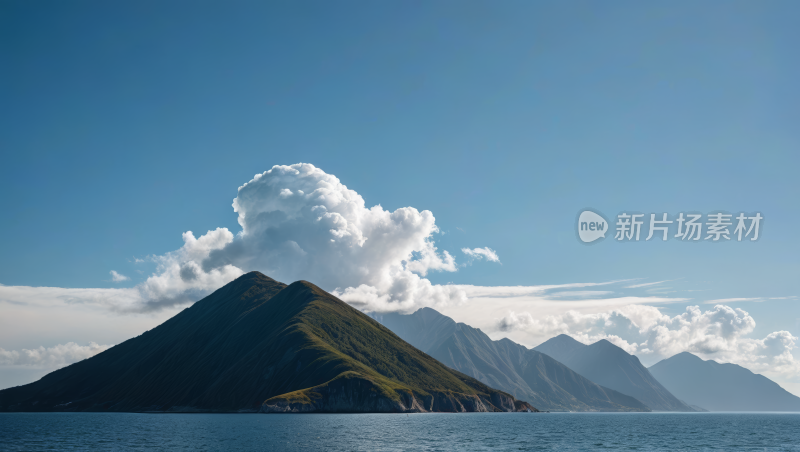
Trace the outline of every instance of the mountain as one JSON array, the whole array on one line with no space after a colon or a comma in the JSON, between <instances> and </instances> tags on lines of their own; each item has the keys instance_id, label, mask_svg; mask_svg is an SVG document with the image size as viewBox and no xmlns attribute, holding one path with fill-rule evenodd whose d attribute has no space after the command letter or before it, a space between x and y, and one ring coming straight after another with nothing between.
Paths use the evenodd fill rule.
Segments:
<instances>
[{"instance_id":1,"label":"mountain","mask_svg":"<svg viewBox=\"0 0 800 452\"><path fill-rule=\"evenodd\" d=\"M585 345L566 335L563 334L552 338L533 349L547 354L593 382L636 398L655 411L696 411L668 391L640 362L636 356L631 355L606 340L601 340L590 345Z\"/></svg>"},{"instance_id":2,"label":"mountain","mask_svg":"<svg viewBox=\"0 0 800 452\"><path fill-rule=\"evenodd\" d=\"M534 348L534 349L557 359L557 357L567 357L586 346L586 345L565 334L561 334L561 335L554 337Z\"/></svg>"},{"instance_id":3,"label":"mountain","mask_svg":"<svg viewBox=\"0 0 800 452\"><path fill-rule=\"evenodd\" d=\"M650 372L672 393L683 400L711 411L800 411L800 398L790 393L766 377L756 374L745 368L734 364L723 364L710 360L706 361L688 352L684 352L661 361L649 368Z\"/></svg>"},{"instance_id":4,"label":"mountain","mask_svg":"<svg viewBox=\"0 0 800 452\"><path fill-rule=\"evenodd\" d=\"M531 350L508 339L493 341L480 330L455 321L430 308L423 308L410 315L393 314L375 315L383 324L409 343L450 367L475 378L491 386L508 392L516 397L529 401L541 410L566 411L650 411L645 405L636 399L593 383L547 355Z\"/></svg>"},{"instance_id":5,"label":"mountain","mask_svg":"<svg viewBox=\"0 0 800 452\"><path fill-rule=\"evenodd\" d=\"M73 411L356 412L490 411L534 411L534 407L449 368L411 346L372 319L310 283L301 280L288 286L254 271L230 283L150 331L85 360L53 372L33 383L0 391L0 411Z\"/></svg>"}]
</instances>

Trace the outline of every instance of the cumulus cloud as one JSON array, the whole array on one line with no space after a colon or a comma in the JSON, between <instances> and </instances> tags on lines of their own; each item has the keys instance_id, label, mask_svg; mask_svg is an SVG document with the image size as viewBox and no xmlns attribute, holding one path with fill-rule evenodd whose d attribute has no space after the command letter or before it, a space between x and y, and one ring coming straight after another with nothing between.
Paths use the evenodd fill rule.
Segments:
<instances>
[{"instance_id":1,"label":"cumulus cloud","mask_svg":"<svg viewBox=\"0 0 800 452\"><path fill-rule=\"evenodd\" d=\"M84 346L79 345L73 342L64 344L60 344L50 348L40 347L32 349L12 350L8 351L0 347L0 365L19 366L26 366L50 369L56 369L91 357L112 347L111 345L102 345L92 342Z\"/></svg>"},{"instance_id":2,"label":"cumulus cloud","mask_svg":"<svg viewBox=\"0 0 800 452\"><path fill-rule=\"evenodd\" d=\"M111 269L110 273L112 277L112 281L115 282L121 282L129 280L130 278L117 272Z\"/></svg>"},{"instance_id":3,"label":"cumulus cloud","mask_svg":"<svg viewBox=\"0 0 800 452\"><path fill-rule=\"evenodd\" d=\"M205 271L200 265L212 250L221 248L233 240L233 234L223 227L196 238L190 230L183 234L184 245L177 250L160 256L150 256L149 260L156 263L156 271L143 282L132 288L105 289L101 288L71 288L49 287L9 286L0 285L0 300L19 304L36 303L40 305L53 305L58 303L99 305L116 312L144 312L157 311L165 308L194 302L244 273L241 269L230 265L224 265ZM115 272L110 272L115 279Z\"/></svg>"},{"instance_id":4,"label":"cumulus cloud","mask_svg":"<svg viewBox=\"0 0 800 452\"><path fill-rule=\"evenodd\" d=\"M699 306L690 306L682 313L672 317L665 315L656 307L644 305L631 305L605 312L586 314L573 310L557 315L535 317L528 312L509 312L495 323L496 329L503 332L523 330L545 339L560 334L567 334L584 343L592 343L604 338L630 353L658 360L686 351L708 359L739 364L757 372L763 372L795 378L800 374L800 362L793 357L792 350L796 348L798 338L786 331L774 332L761 339L747 337L754 330L756 323L752 316L744 310L723 305L717 305L712 309L703 311Z\"/></svg>"},{"instance_id":5,"label":"cumulus cloud","mask_svg":"<svg viewBox=\"0 0 800 452\"><path fill-rule=\"evenodd\" d=\"M332 291L336 295L360 309L375 311L409 311L424 305L460 304L465 298L463 292L448 286L433 285L424 277L431 271L457 271L455 259L448 251L439 252L432 238L439 231L432 213L407 207L388 212L380 206L366 207L364 199L356 192L347 188L335 177L310 164L296 164L289 166L275 166L240 187L232 205L242 229L234 239L220 248L212 250L202 263L201 270L209 272L223 265L259 270L284 282L306 279Z\"/></svg>"},{"instance_id":6,"label":"cumulus cloud","mask_svg":"<svg viewBox=\"0 0 800 452\"><path fill-rule=\"evenodd\" d=\"M234 240L233 234L226 228L218 228L196 238L191 230L182 234L184 245L179 249L161 256L150 257L157 265L156 272L144 282L135 287L141 301L140 305L147 309L154 309L192 302L244 274L243 270L231 264L223 264L212 268L204 269L202 263L212 252L223 248Z\"/></svg>"},{"instance_id":7,"label":"cumulus cloud","mask_svg":"<svg viewBox=\"0 0 800 452\"><path fill-rule=\"evenodd\" d=\"M455 272L458 268L454 255L436 248L434 236L439 230L430 211L405 207L390 212L379 205L367 207L361 195L342 184L339 179L310 164L276 166L240 186L232 206L242 230L235 235L226 228L219 228L197 237L190 231L183 233L183 246L178 250L147 259L156 263L156 271L145 281L129 289L79 289L0 287L0 297L9 292L35 292L70 302L100 303L118 311L133 312L153 311L193 302L248 271L257 270L286 283L304 279L323 287L359 309L379 312L392 311L408 312L422 306L441 306L457 305L467 300L464 291L454 286L433 285L426 277L432 272ZM499 261L495 252L488 248L477 248L466 253L472 257ZM128 279L112 270L114 282Z\"/></svg>"},{"instance_id":8,"label":"cumulus cloud","mask_svg":"<svg viewBox=\"0 0 800 452\"><path fill-rule=\"evenodd\" d=\"M475 249L463 248L461 250L462 252L471 258L479 260L484 258L488 261L493 262L500 262L499 258L496 252L490 248L486 247L484 248L473 248Z\"/></svg>"},{"instance_id":9,"label":"cumulus cloud","mask_svg":"<svg viewBox=\"0 0 800 452\"><path fill-rule=\"evenodd\" d=\"M434 239L439 230L432 212L405 206L390 212L379 205L367 207L361 195L342 184L339 179L308 163L274 167L240 186L232 205L241 229L236 234L222 227L197 236L191 231L183 232L183 245L175 251L134 261L156 263L156 269L148 279L130 288L102 289L0 286L0 302L29 315L47 312L72 312L75 305L99 305L117 312L143 312L155 319L153 312L192 303L248 271L255 269L286 283L302 279L314 282L360 310L378 312L411 312L422 306L434 307L459 321L532 345L562 332L588 343L605 337L630 352L645 356L666 356L686 350L707 357L747 365L755 370L769 368L799 374L792 354L797 338L782 330L760 339L748 338L756 323L747 312L721 305L703 312L697 305L674 317L663 315L654 305L685 302L686 298L613 296L613 291L586 289L624 282L634 283L626 288L657 287L666 281L635 283L631 280L557 285L488 287L465 285L436 285L426 278L433 272L457 272L456 258L446 250L439 250ZM91 345L83 347L70 343L50 348L15 351L0 350L0 364L45 362L54 367L88 357L107 346ZM501 262L495 250L486 248L461 248L468 261ZM114 282L126 281L128 277L111 270ZM5 322L4 329L9 332L13 322ZM711 302L746 301L730 299Z\"/></svg>"}]
</instances>

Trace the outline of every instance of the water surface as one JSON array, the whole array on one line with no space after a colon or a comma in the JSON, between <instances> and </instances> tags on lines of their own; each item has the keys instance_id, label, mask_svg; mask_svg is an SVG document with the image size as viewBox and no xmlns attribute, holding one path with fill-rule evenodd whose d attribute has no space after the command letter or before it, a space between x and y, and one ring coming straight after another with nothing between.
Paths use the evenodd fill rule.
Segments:
<instances>
[{"instance_id":1,"label":"water surface","mask_svg":"<svg viewBox=\"0 0 800 452\"><path fill-rule=\"evenodd\" d=\"M401 414L308 414L286 415L246 414L147 414L125 413L0 413L0 450L141 450L157 448L175 450L399 451L562 450L568 451L614 449L627 450L772 450L800 451L800 414L796 413L528 413Z\"/></svg>"}]
</instances>

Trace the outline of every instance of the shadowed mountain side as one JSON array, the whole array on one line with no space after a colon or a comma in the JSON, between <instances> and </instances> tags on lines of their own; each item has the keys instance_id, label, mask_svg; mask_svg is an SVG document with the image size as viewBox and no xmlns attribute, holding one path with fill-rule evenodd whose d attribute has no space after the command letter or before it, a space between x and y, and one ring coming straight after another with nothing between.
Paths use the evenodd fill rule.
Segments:
<instances>
[{"instance_id":1,"label":"shadowed mountain side","mask_svg":"<svg viewBox=\"0 0 800 452\"><path fill-rule=\"evenodd\" d=\"M507 339L493 341L483 332L462 323L458 323L430 308L423 308L410 315L393 314L375 315L380 321L410 343L450 367L473 377L493 387L499 388L519 398L529 401L540 409L564 411L649 411L646 406L634 398L600 386L577 374L567 367L546 355L526 348Z\"/></svg>"},{"instance_id":2,"label":"shadowed mountain side","mask_svg":"<svg viewBox=\"0 0 800 452\"><path fill-rule=\"evenodd\" d=\"M548 340L534 348L535 350L548 355L556 359L563 358L568 358L573 353L586 347L586 345L565 334L561 334Z\"/></svg>"},{"instance_id":3,"label":"shadowed mountain side","mask_svg":"<svg viewBox=\"0 0 800 452\"><path fill-rule=\"evenodd\" d=\"M684 352L661 361L648 369L671 393L688 403L699 406L711 411L800 411L800 398L790 393L768 378L737 365L728 363L724 364L711 360L704 360L688 352Z\"/></svg>"},{"instance_id":4,"label":"shadowed mountain side","mask_svg":"<svg viewBox=\"0 0 800 452\"><path fill-rule=\"evenodd\" d=\"M631 355L606 340L602 340L587 346L566 335L559 335L534 348L534 350L551 352L550 356L563 363L581 375L598 384L636 398L652 409L658 411L696 411L682 402L661 385L640 362L636 356Z\"/></svg>"},{"instance_id":5,"label":"shadowed mountain side","mask_svg":"<svg viewBox=\"0 0 800 452\"><path fill-rule=\"evenodd\" d=\"M287 286L254 271L240 277L154 329L88 359L56 371L31 384L0 391L0 411L229 411L302 412L512 411L534 410L531 406L463 374L455 372L406 343L378 323L310 283L302 281Z\"/></svg>"}]
</instances>

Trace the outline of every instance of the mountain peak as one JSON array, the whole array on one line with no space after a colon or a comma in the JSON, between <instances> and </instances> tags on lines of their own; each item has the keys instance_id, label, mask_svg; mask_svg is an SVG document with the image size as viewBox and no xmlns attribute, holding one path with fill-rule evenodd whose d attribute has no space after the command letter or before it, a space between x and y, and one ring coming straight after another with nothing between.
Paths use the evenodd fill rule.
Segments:
<instances>
[{"instance_id":1,"label":"mountain peak","mask_svg":"<svg viewBox=\"0 0 800 452\"><path fill-rule=\"evenodd\" d=\"M692 411L692 409L681 402L658 382L641 363L638 358L605 339L600 340L588 346L581 343L568 336L561 335L547 341L534 349L548 355L597 384L636 398L655 411Z\"/></svg>"},{"instance_id":2,"label":"mountain peak","mask_svg":"<svg viewBox=\"0 0 800 452\"><path fill-rule=\"evenodd\" d=\"M556 359L556 360L561 361L573 353L580 349L587 347L586 345L565 334L560 334L535 347L534 350L538 351Z\"/></svg>"},{"instance_id":3,"label":"mountain peak","mask_svg":"<svg viewBox=\"0 0 800 452\"><path fill-rule=\"evenodd\" d=\"M586 345L567 334L560 334L551 339L547 342L551 341L577 347L584 346Z\"/></svg>"},{"instance_id":4,"label":"mountain peak","mask_svg":"<svg viewBox=\"0 0 800 452\"><path fill-rule=\"evenodd\" d=\"M325 412L536 411L531 405L450 369L396 336L373 320L308 281L296 281L287 287L258 272L250 272L231 282L155 328L95 356L50 373L35 383L0 391L0 411L98 411Z\"/></svg>"},{"instance_id":5,"label":"mountain peak","mask_svg":"<svg viewBox=\"0 0 800 452\"><path fill-rule=\"evenodd\" d=\"M435 309L428 307L424 307L419 309L410 315L415 315L423 317L423 318L432 320L436 319L440 319L446 317Z\"/></svg>"},{"instance_id":6,"label":"mountain peak","mask_svg":"<svg viewBox=\"0 0 800 452\"><path fill-rule=\"evenodd\" d=\"M705 360L691 353L683 352L659 362L649 368L650 372L670 391L678 397L690 403L711 411L800 411L800 398L790 393L763 375L755 374L750 370L732 363L718 363L713 360Z\"/></svg>"},{"instance_id":7,"label":"mountain peak","mask_svg":"<svg viewBox=\"0 0 800 452\"><path fill-rule=\"evenodd\" d=\"M300 288L304 288L310 290L320 289L317 286L307 281L303 280L299 280L290 284L288 287L296 289Z\"/></svg>"},{"instance_id":8,"label":"mountain peak","mask_svg":"<svg viewBox=\"0 0 800 452\"><path fill-rule=\"evenodd\" d=\"M230 286L252 285L259 284L265 284L269 285L278 284L282 284L258 271L252 271L244 274L238 277L224 286L223 288Z\"/></svg>"},{"instance_id":9,"label":"mountain peak","mask_svg":"<svg viewBox=\"0 0 800 452\"><path fill-rule=\"evenodd\" d=\"M701 358L689 352L684 351L673 356L672 358L674 358L682 360L689 361L689 360L697 362L701 362L706 361Z\"/></svg>"},{"instance_id":10,"label":"mountain peak","mask_svg":"<svg viewBox=\"0 0 800 452\"><path fill-rule=\"evenodd\" d=\"M271 281L275 281L273 279L269 277L258 271L251 271L244 274L237 278L235 279L237 280L260 279L266 279Z\"/></svg>"},{"instance_id":11,"label":"mountain peak","mask_svg":"<svg viewBox=\"0 0 800 452\"><path fill-rule=\"evenodd\" d=\"M565 410L649 411L645 405L634 398L596 385L547 355L531 350L506 338L494 341L479 329L464 323L460 323L429 308L423 308L410 315L395 314L381 316L382 323L403 339L449 367L535 404L541 404L549 409ZM567 336L567 340L575 341Z\"/></svg>"},{"instance_id":12,"label":"mountain peak","mask_svg":"<svg viewBox=\"0 0 800 452\"><path fill-rule=\"evenodd\" d=\"M590 345L594 346L611 349L622 349L606 339L601 339L596 342Z\"/></svg>"}]
</instances>

